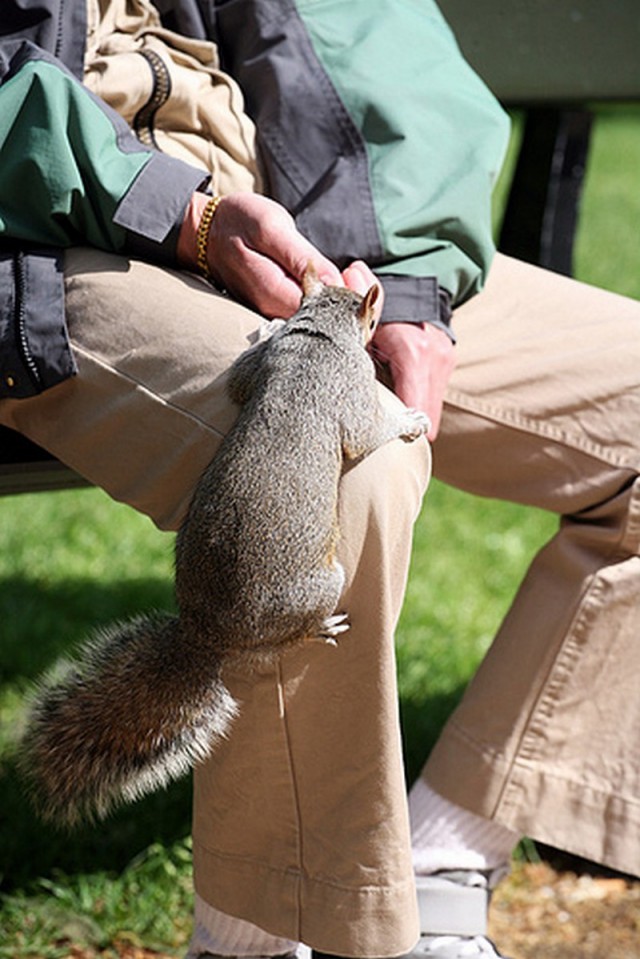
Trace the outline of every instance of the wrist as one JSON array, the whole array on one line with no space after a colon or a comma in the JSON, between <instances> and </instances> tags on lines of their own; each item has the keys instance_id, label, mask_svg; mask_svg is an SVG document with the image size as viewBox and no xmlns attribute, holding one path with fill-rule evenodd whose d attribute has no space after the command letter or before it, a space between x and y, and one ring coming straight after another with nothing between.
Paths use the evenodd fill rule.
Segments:
<instances>
[{"instance_id":1,"label":"wrist","mask_svg":"<svg viewBox=\"0 0 640 959\"><path fill-rule=\"evenodd\" d=\"M180 266L191 271L203 274L207 279L211 279L208 263L207 249L211 224L221 198L217 196L213 197L207 194L195 192L192 196L185 212L179 233L176 250L177 259Z\"/></svg>"}]
</instances>

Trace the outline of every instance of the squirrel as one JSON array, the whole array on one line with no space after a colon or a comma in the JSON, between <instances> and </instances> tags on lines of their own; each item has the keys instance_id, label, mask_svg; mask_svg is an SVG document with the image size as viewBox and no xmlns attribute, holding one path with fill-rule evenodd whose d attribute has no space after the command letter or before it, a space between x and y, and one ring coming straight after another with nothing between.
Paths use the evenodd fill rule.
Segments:
<instances>
[{"instance_id":1,"label":"squirrel","mask_svg":"<svg viewBox=\"0 0 640 959\"><path fill-rule=\"evenodd\" d=\"M238 708L223 680L224 666L251 668L307 640L335 643L349 625L338 609L345 573L336 557L338 484L345 462L357 460L393 438L416 439L428 430L428 417L416 410L387 411L379 404L373 363L366 347L375 330L376 284L362 297L349 289L324 285L310 264L303 278L301 305L293 317L239 356L228 373L228 395L240 408L239 416L199 482L175 543L175 598L178 612L146 614L98 632L58 674L42 681L34 694L22 743L22 763L41 817L67 827L105 817L118 803L135 800L187 772L192 765L205 759L230 728Z\"/></svg>"}]
</instances>

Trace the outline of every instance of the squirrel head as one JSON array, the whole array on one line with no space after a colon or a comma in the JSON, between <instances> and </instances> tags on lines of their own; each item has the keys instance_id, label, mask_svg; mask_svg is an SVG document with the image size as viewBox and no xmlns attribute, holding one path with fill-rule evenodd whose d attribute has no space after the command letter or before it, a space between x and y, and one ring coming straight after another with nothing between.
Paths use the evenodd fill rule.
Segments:
<instances>
[{"instance_id":1,"label":"squirrel head","mask_svg":"<svg viewBox=\"0 0 640 959\"><path fill-rule=\"evenodd\" d=\"M325 284L319 277L316 268L310 260L302 278L303 300L311 301L324 295L331 291L344 302L351 300L355 306L354 313L360 326L365 346L369 343L375 332L378 320L375 307L380 295L380 288L378 284L373 284L363 297L353 291L343 287L332 287Z\"/></svg>"}]
</instances>

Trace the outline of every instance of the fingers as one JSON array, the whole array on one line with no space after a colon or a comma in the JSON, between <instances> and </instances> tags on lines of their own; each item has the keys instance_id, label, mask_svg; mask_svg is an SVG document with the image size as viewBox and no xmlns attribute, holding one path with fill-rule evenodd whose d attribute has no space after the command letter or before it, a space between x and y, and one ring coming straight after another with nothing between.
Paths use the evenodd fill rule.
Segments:
<instances>
[{"instance_id":1,"label":"fingers","mask_svg":"<svg viewBox=\"0 0 640 959\"><path fill-rule=\"evenodd\" d=\"M383 291L369 267L363 261L355 261L341 273L335 264L298 232L292 217L281 205L266 197L249 193L238 193L226 196L219 202L208 235L206 254L210 274L219 285L266 316L288 318L299 308L303 275L311 262L321 281L329 285L346 286L363 295L375 284ZM178 242L178 260L188 268L194 269L196 261L196 236L207 196L195 193L185 215ZM379 296L375 306L376 320L381 316L383 298Z\"/></svg>"},{"instance_id":2,"label":"fingers","mask_svg":"<svg viewBox=\"0 0 640 959\"><path fill-rule=\"evenodd\" d=\"M367 264L359 260L350 264L342 273L342 277L346 286L363 296L375 283L379 285L375 276Z\"/></svg>"},{"instance_id":3,"label":"fingers","mask_svg":"<svg viewBox=\"0 0 640 959\"><path fill-rule=\"evenodd\" d=\"M378 296L375 302L373 311L375 324L378 323L382 314L384 302L384 291L382 286L366 263L362 261L354 261L342 272L342 276L344 283L347 287L363 296L370 290L372 286L377 286L378 290Z\"/></svg>"},{"instance_id":4,"label":"fingers","mask_svg":"<svg viewBox=\"0 0 640 959\"><path fill-rule=\"evenodd\" d=\"M324 255L297 230L294 220L286 210L278 204L261 197L264 202L260 214L246 240L254 251L271 259L286 274L299 284L308 266L312 263L320 280L329 285L344 285L341 275L336 265Z\"/></svg>"},{"instance_id":5,"label":"fingers","mask_svg":"<svg viewBox=\"0 0 640 959\"><path fill-rule=\"evenodd\" d=\"M345 285L337 267L298 232L293 219L283 207L267 198L253 194L234 194L224 198L220 204L213 222L209 241L208 254L212 275L232 294L248 303L268 317L290 317L300 305L302 276L311 261L323 282L335 285Z\"/></svg>"},{"instance_id":6,"label":"fingers","mask_svg":"<svg viewBox=\"0 0 640 959\"><path fill-rule=\"evenodd\" d=\"M374 339L374 344L379 357L389 365L394 390L407 406L421 410L429 416L432 425L428 435L429 440L435 439L440 424L446 387L455 363L455 354L453 345L446 333L428 324L390 323L378 327Z\"/></svg>"}]
</instances>

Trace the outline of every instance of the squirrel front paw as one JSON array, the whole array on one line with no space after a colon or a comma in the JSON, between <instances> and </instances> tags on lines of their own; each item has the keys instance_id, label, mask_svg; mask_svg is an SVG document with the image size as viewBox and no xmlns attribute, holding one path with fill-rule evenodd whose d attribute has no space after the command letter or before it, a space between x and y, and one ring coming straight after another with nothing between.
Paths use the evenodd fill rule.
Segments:
<instances>
[{"instance_id":1,"label":"squirrel front paw","mask_svg":"<svg viewBox=\"0 0 640 959\"><path fill-rule=\"evenodd\" d=\"M411 441L416 439L423 435L428 433L431 428L431 419L422 411L411 408L406 409L401 426L402 428L401 437Z\"/></svg>"}]
</instances>

